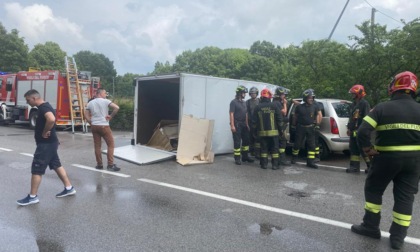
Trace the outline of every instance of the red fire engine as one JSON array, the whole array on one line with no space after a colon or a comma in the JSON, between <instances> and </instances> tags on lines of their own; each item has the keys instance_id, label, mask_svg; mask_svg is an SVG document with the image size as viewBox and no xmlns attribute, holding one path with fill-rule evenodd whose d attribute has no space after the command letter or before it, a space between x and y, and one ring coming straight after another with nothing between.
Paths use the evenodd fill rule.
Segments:
<instances>
[{"instance_id":1,"label":"red fire engine","mask_svg":"<svg viewBox=\"0 0 420 252\"><path fill-rule=\"evenodd\" d=\"M84 132L86 124L83 115L82 110L94 93L100 85L98 77L90 77L90 72L85 72L81 73L69 63L66 74L61 74L58 70L36 71L24 71L14 74L0 73L0 123L12 123L17 120L24 121L29 121L30 127L34 129L37 115L37 108L29 106L26 102L24 95L29 89L36 89L41 95L44 100L49 102L56 112L56 122L57 126L71 126L74 133L74 126L82 125Z\"/></svg>"}]
</instances>

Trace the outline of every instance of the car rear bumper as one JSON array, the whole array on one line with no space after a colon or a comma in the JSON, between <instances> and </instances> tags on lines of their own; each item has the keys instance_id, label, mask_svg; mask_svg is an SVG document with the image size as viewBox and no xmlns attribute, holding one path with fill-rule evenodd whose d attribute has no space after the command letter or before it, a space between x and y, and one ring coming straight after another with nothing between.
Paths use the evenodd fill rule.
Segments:
<instances>
[{"instance_id":1,"label":"car rear bumper","mask_svg":"<svg viewBox=\"0 0 420 252\"><path fill-rule=\"evenodd\" d=\"M344 151L349 150L349 144L350 138L348 137L341 138L339 137L330 137L328 143L330 151L335 152L340 152Z\"/></svg>"}]
</instances>

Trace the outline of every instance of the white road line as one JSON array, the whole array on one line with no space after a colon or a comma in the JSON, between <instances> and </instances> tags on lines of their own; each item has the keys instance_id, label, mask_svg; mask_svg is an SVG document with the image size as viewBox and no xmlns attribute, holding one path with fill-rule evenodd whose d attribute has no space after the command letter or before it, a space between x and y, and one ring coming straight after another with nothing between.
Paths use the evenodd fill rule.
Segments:
<instances>
[{"instance_id":1,"label":"white road line","mask_svg":"<svg viewBox=\"0 0 420 252\"><path fill-rule=\"evenodd\" d=\"M127 178L132 176L130 175L123 174L121 173L115 172L104 170L99 170L95 168L82 165L78 164L72 164L72 166L73 166L84 169L97 172L104 173L117 176Z\"/></svg>"},{"instance_id":2,"label":"white road line","mask_svg":"<svg viewBox=\"0 0 420 252\"><path fill-rule=\"evenodd\" d=\"M33 154L27 153L19 153L22 155L26 156L33 157Z\"/></svg>"},{"instance_id":3,"label":"white road line","mask_svg":"<svg viewBox=\"0 0 420 252\"><path fill-rule=\"evenodd\" d=\"M350 229L352 224L347 223L328 219L324 218L301 213L273 207L238 199L221 195L211 193L194 189L189 188L166 183L142 178L137 180L144 182L157 185L197 194L209 197L223 200L239 204L256 208L286 215L299 218L313 221L343 228ZM405 242L417 245L420 245L420 239L410 237L406 237ZM387 232L381 231L382 237L389 237L389 233Z\"/></svg>"},{"instance_id":4,"label":"white road line","mask_svg":"<svg viewBox=\"0 0 420 252\"><path fill-rule=\"evenodd\" d=\"M335 166L325 165L318 163L316 164L320 167L334 168L335 169L344 170L348 169L345 167ZM307 164L303 162L296 162L296 164L305 165ZM361 171L365 171L363 170L361 169Z\"/></svg>"},{"instance_id":5,"label":"white road line","mask_svg":"<svg viewBox=\"0 0 420 252\"><path fill-rule=\"evenodd\" d=\"M5 148L0 148L0 150L5 151L9 151L7 152L13 151L13 150Z\"/></svg>"}]
</instances>

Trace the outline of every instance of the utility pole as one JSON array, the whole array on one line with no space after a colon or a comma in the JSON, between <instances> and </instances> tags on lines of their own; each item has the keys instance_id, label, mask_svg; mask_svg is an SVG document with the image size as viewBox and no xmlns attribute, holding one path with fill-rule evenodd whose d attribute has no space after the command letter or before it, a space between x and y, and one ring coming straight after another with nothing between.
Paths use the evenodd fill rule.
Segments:
<instances>
[{"instance_id":1,"label":"utility pole","mask_svg":"<svg viewBox=\"0 0 420 252\"><path fill-rule=\"evenodd\" d=\"M374 42L374 31L375 19L375 15L376 9L374 8L372 8L371 15L371 35L372 45Z\"/></svg>"},{"instance_id":2,"label":"utility pole","mask_svg":"<svg viewBox=\"0 0 420 252\"><path fill-rule=\"evenodd\" d=\"M347 0L347 1L340 15L333 28L328 38L328 40L330 40L340 20L350 0Z\"/></svg>"}]
</instances>

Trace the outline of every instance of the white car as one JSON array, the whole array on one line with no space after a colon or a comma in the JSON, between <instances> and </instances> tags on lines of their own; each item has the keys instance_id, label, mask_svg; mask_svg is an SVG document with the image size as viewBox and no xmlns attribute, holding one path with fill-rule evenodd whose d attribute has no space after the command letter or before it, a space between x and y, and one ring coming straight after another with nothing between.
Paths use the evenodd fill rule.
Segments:
<instances>
[{"instance_id":1,"label":"white car","mask_svg":"<svg viewBox=\"0 0 420 252\"><path fill-rule=\"evenodd\" d=\"M349 136L347 136L347 125L349 118L351 101L335 99L319 99L315 98L315 101L320 108L323 116L320 127L319 143L320 149L320 160L327 159L329 155L334 152L340 152L349 153ZM297 105L292 102L287 115L290 123L286 130L286 136L288 140L288 146L293 146L294 136L295 131L291 129L291 123L294 115L294 111ZM302 99L294 99L294 101L302 102Z\"/></svg>"}]
</instances>

